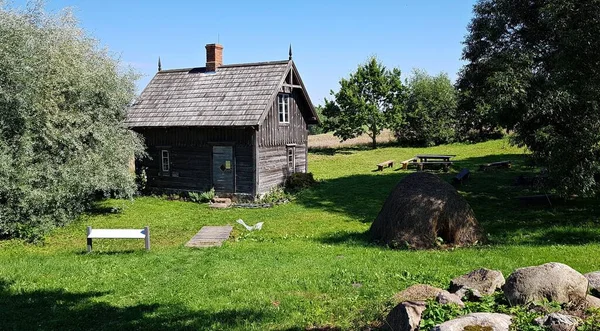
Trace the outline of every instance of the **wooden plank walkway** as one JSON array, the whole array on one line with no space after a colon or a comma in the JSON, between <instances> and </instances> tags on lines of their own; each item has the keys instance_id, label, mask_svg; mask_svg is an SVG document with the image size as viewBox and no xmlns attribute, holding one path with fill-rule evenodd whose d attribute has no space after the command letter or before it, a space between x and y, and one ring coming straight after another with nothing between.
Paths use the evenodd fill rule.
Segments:
<instances>
[{"instance_id":1,"label":"wooden plank walkway","mask_svg":"<svg viewBox=\"0 0 600 331\"><path fill-rule=\"evenodd\" d=\"M227 226L203 226L197 234L188 241L185 246L188 247L195 247L199 248L221 246L223 242L228 239L233 228L234 227L229 225Z\"/></svg>"}]
</instances>

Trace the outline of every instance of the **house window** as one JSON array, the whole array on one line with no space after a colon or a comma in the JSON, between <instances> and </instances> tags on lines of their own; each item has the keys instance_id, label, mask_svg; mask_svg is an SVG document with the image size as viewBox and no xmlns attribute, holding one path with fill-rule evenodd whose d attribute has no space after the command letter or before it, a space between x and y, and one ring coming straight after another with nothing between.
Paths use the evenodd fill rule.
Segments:
<instances>
[{"instance_id":1,"label":"house window","mask_svg":"<svg viewBox=\"0 0 600 331\"><path fill-rule=\"evenodd\" d=\"M288 169L290 173L294 173L295 171L295 147L288 147L287 152Z\"/></svg>"},{"instance_id":2,"label":"house window","mask_svg":"<svg viewBox=\"0 0 600 331\"><path fill-rule=\"evenodd\" d=\"M161 153L161 164L162 164L161 168L163 172L169 172L170 170L170 160L169 151L167 150L162 150Z\"/></svg>"},{"instance_id":3,"label":"house window","mask_svg":"<svg viewBox=\"0 0 600 331\"><path fill-rule=\"evenodd\" d=\"M279 122L281 123L289 123L289 102L290 98L288 94L279 94L278 96L278 100Z\"/></svg>"}]
</instances>

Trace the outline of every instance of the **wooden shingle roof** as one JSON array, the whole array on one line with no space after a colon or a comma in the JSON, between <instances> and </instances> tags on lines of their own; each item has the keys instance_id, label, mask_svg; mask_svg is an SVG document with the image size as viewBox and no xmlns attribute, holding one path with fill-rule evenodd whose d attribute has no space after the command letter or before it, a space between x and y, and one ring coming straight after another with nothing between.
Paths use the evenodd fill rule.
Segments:
<instances>
[{"instance_id":1,"label":"wooden shingle roof","mask_svg":"<svg viewBox=\"0 0 600 331\"><path fill-rule=\"evenodd\" d=\"M205 126L254 126L260 124L261 116L271 105L277 92L284 82L287 73L293 65L291 61L268 62L220 66L215 72L206 72L205 68L196 68L159 71L153 78L136 101L128 110L127 123L129 127Z\"/></svg>"}]
</instances>

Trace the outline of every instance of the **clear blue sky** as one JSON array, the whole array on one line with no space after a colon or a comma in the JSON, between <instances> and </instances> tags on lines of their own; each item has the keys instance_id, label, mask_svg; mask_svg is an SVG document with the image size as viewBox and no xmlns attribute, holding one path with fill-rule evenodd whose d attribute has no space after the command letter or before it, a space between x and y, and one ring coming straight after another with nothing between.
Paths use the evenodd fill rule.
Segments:
<instances>
[{"instance_id":1,"label":"clear blue sky","mask_svg":"<svg viewBox=\"0 0 600 331\"><path fill-rule=\"evenodd\" d=\"M446 71L453 81L461 65L462 44L475 0L328 1L324 0L284 1L223 1L83 0L47 0L47 9L53 11L72 6L83 27L112 51L120 55L122 60L141 71L144 76L138 83L138 90L142 90L157 70L157 57L161 57L163 69L205 66L205 44L219 41L224 46L223 57L226 64L280 60L287 59L289 43L293 48L293 57L313 102L320 105L324 97L328 97L330 89L337 90L340 78L347 76L370 56L375 54L388 68L399 67L405 78L413 68L422 68L433 74ZM14 5L23 6L24 0L15 0Z\"/></svg>"}]
</instances>

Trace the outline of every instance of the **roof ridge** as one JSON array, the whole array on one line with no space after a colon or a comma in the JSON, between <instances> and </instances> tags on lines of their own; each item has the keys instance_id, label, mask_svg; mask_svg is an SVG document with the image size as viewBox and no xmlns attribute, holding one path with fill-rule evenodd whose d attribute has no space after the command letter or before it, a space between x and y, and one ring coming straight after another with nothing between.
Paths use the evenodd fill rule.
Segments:
<instances>
[{"instance_id":1,"label":"roof ridge","mask_svg":"<svg viewBox=\"0 0 600 331\"><path fill-rule=\"evenodd\" d=\"M291 60L280 60L278 61L269 61L261 62L247 63L229 64L220 66L219 68L245 67L256 66L268 65L281 64L287 64ZM188 71L205 69L207 67L191 67L189 68L168 69L164 69L158 72L157 73L182 72Z\"/></svg>"}]
</instances>

